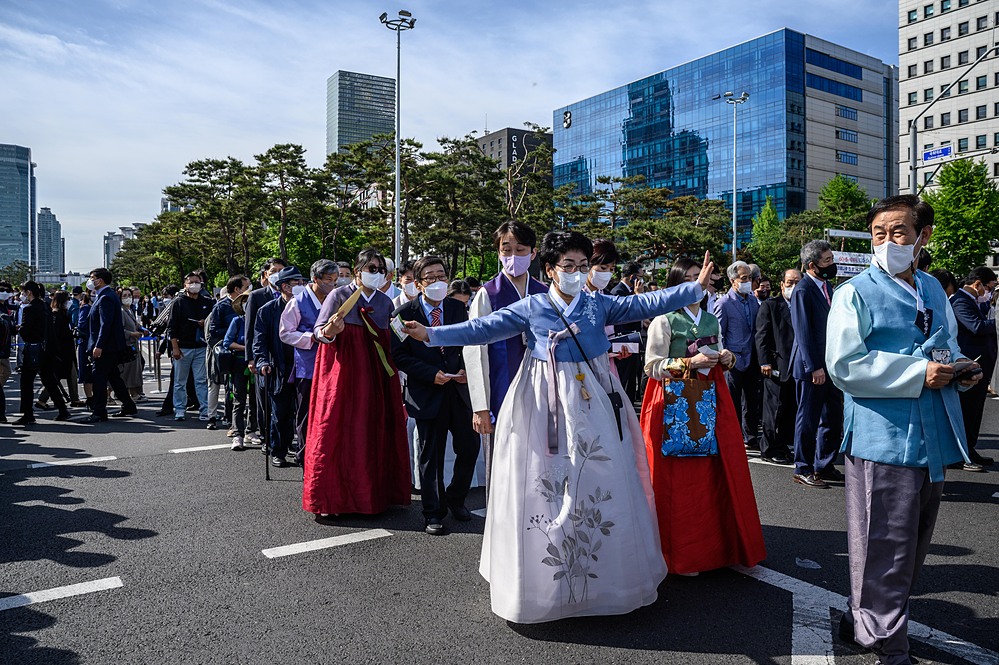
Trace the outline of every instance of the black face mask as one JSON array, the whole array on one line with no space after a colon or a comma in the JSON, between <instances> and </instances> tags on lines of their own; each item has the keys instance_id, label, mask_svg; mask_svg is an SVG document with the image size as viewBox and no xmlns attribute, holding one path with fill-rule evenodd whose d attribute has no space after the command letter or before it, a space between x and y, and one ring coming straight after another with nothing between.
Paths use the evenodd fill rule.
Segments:
<instances>
[{"instance_id":1,"label":"black face mask","mask_svg":"<svg viewBox=\"0 0 999 665\"><path fill-rule=\"evenodd\" d=\"M837 273L837 263L833 263L826 267L820 267L816 266L817 276L825 280L830 280L836 277Z\"/></svg>"},{"instance_id":2,"label":"black face mask","mask_svg":"<svg viewBox=\"0 0 999 665\"><path fill-rule=\"evenodd\" d=\"M721 277L719 277L711 281L711 286L717 290L719 290L722 286L725 280Z\"/></svg>"}]
</instances>

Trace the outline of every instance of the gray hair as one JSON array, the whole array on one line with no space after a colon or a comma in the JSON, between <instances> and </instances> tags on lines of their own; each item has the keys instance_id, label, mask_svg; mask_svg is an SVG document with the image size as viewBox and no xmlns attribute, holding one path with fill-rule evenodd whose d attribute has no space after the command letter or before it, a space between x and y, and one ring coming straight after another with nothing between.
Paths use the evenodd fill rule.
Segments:
<instances>
[{"instance_id":1,"label":"gray hair","mask_svg":"<svg viewBox=\"0 0 999 665\"><path fill-rule=\"evenodd\" d=\"M832 246L826 240L811 240L803 246L800 252L800 256L803 270L807 270L810 264L814 263L817 265L825 251L832 251Z\"/></svg>"},{"instance_id":2,"label":"gray hair","mask_svg":"<svg viewBox=\"0 0 999 665\"><path fill-rule=\"evenodd\" d=\"M744 268L749 270L752 274L752 269L745 261L737 260L728 266L726 273L730 282L734 281L738 275L740 270Z\"/></svg>"},{"instance_id":3,"label":"gray hair","mask_svg":"<svg viewBox=\"0 0 999 665\"><path fill-rule=\"evenodd\" d=\"M313 263L310 270L312 280L319 280L327 274L339 275L339 265L336 263L328 259L320 259Z\"/></svg>"},{"instance_id":4,"label":"gray hair","mask_svg":"<svg viewBox=\"0 0 999 665\"><path fill-rule=\"evenodd\" d=\"M751 279L755 281L762 279L762 272L758 264L753 263L748 265L751 271Z\"/></svg>"}]
</instances>

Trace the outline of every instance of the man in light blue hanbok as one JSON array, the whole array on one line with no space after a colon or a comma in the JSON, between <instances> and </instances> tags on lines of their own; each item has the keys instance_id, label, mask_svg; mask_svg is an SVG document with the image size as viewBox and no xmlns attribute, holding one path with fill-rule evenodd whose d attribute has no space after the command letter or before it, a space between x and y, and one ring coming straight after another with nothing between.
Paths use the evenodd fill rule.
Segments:
<instances>
[{"instance_id":1,"label":"man in light blue hanbok","mask_svg":"<svg viewBox=\"0 0 999 665\"><path fill-rule=\"evenodd\" d=\"M621 383L609 370L606 325L651 318L700 301L714 268L706 255L698 281L651 293L622 297L582 291L593 249L590 241L577 232L553 232L544 237L538 257L553 285L546 293L532 295L467 323L427 328L415 321L405 322L408 334L435 347L485 344L525 334L528 349L499 412L480 572L490 584L492 611L515 623L535 623L575 616L623 614L654 602L667 570L661 549L643 437L633 407L624 403Z\"/></svg>"},{"instance_id":2,"label":"man in light blue hanbok","mask_svg":"<svg viewBox=\"0 0 999 665\"><path fill-rule=\"evenodd\" d=\"M832 380L845 394L844 422L845 486L851 595L840 628L840 637L876 651L883 665L910 664L907 628L910 595L930 543L941 498L946 465L968 458L957 386L973 386L977 378L962 379L958 372L978 368L959 353L956 323L946 295L936 279L912 267L915 257L931 236L934 210L913 195L890 197L877 203L867 215L874 253L871 267L835 291L828 318L825 362Z\"/></svg>"}]
</instances>

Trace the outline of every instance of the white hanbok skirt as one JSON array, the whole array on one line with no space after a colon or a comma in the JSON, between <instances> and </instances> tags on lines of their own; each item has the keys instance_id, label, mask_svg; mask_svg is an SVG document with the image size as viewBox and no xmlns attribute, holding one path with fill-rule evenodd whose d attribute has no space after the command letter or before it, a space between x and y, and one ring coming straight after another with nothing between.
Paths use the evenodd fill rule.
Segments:
<instances>
[{"instance_id":1,"label":"white hanbok skirt","mask_svg":"<svg viewBox=\"0 0 999 665\"><path fill-rule=\"evenodd\" d=\"M585 363L563 362L556 363L558 400L557 453L549 451L548 363L526 356L499 412L494 437L493 466L479 573L490 583L492 612L515 623L536 623L576 616L623 614L654 602L667 570L662 552L643 437L633 408L627 402L621 412L623 437L619 436L614 409L604 387L612 386L624 396L620 381L610 373L607 354L591 361L599 377L595 377ZM585 400L576 375L583 371L590 400Z\"/></svg>"}]
</instances>

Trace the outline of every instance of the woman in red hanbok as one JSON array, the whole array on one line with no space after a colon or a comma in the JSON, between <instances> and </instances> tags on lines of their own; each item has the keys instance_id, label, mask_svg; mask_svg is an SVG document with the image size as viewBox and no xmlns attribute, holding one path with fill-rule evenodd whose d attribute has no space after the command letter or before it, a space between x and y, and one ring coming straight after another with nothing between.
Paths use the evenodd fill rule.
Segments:
<instances>
[{"instance_id":1,"label":"woman in red hanbok","mask_svg":"<svg viewBox=\"0 0 999 665\"><path fill-rule=\"evenodd\" d=\"M321 344L316 357L304 459L303 509L320 516L345 513L378 514L393 505L410 504L411 474L409 466L406 421L399 378L390 353L389 323L394 306L390 298L379 290L386 280L386 264L384 258L372 249L359 253L355 269L355 282L336 289L326 298L317 320L314 334Z\"/></svg>"},{"instance_id":2,"label":"woman in red hanbok","mask_svg":"<svg viewBox=\"0 0 999 665\"><path fill-rule=\"evenodd\" d=\"M722 369L734 365L733 353L722 348L717 319L696 305L657 317L650 324L645 370L649 377L640 417L651 474L663 553L670 572L688 575L738 564L754 566L766 557L761 525L739 424ZM679 394L685 375L714 383L714 404L710 404L711 394L707 395L705 409L697 409L706 425L714 415L714 432L719 454L707 456L668 456L664 454L664 389ZM679 259L670 271L667 287L697 279L700 266L688 259ZM669 429L667 436L684 437L687 424Z\"/></svg>"}]
</instances>

